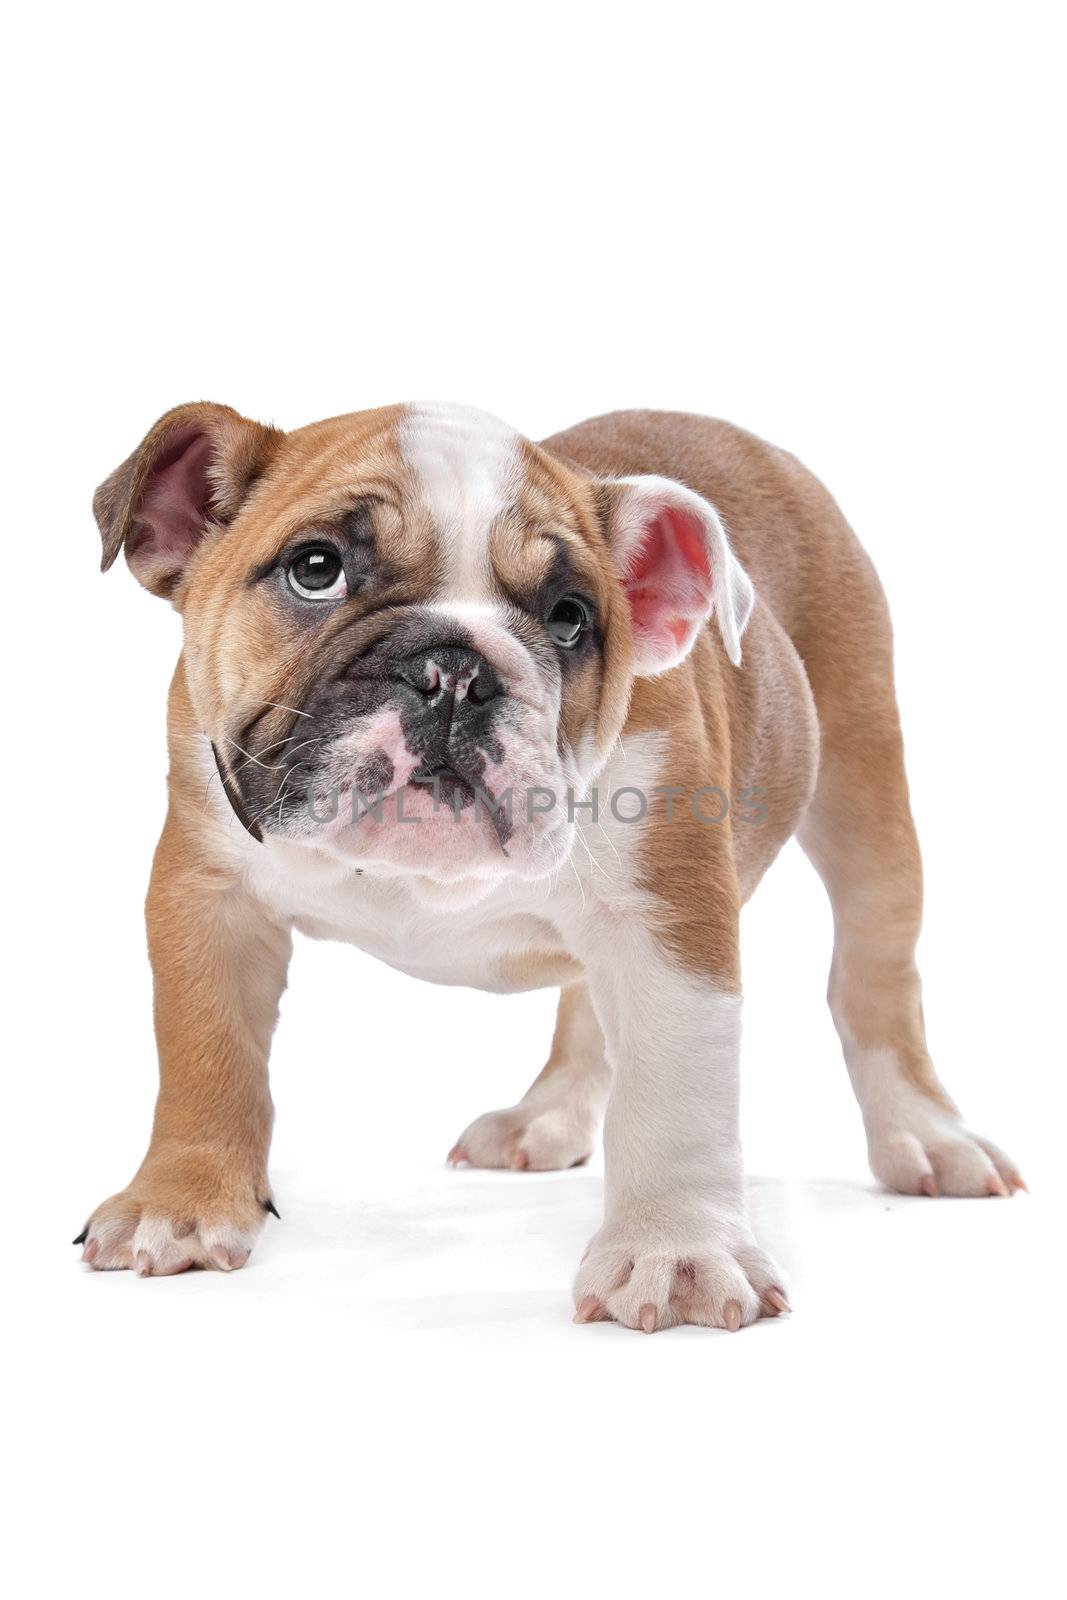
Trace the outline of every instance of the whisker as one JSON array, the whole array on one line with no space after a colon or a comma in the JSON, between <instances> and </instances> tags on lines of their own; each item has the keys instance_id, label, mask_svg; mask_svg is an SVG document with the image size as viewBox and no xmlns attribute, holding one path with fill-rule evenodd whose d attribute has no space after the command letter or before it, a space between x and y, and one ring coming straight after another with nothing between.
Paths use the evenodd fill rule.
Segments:
<instances>
[{"instance_id":1,"label":"whisker","mask_svg":"<svg viewBox=\"0 0 1067 1600\"><path fill-rule=\"evenodd\" d=\"M277 741L267 746L260 752L260 757L277 748L295 739L298 735L294 734ZM234 769L234 774L241 771L253 758L249 757L249 761L244 762L239 766Z\"/></svg>"},{"instance_id":2,"label":"whisker","mask_svg":"<svg viewBox=\"0 0 1067 1600\"><path fill-rule=\"evenodd\" d=\"M326 735L319 735L308 739L295 746L294 750L287 753L286 761L300 750L308 746L323 741ZM285 770L285 762L273 765L258 762L266 770L277 771L281 771ZM234 769L240 771L248 763L243 763L241 768ZM280 743L290 742L287 740L278 742ZM273 746L268 746L267 749L273 748Z\"/></svg>"},{"instance_id":3,"label":"whisker","mask_svg":"<svg viewBox=\"0 0 1067 1600\"><path fill-rule=\"evenodd\" d=\"M583 835L581 824L576 819L575 822L576 837L581 844L593 866L602 873L609 882L611 882L610 876L603 867L596 859Z\"/></svg>"},{"instance_id":4,"label":"whisker","mask_svg":"<svg viewBox=\"0 0 1067 1600\"><path fill-rule=\"evenodd\" d=\"M616 859L620 866L622 865L619 853L610 835L598 819L596 825L604 835L606 841L614 854Z\"/></svg>"},{"instance_id":5,"label":"whisker","mask_svg":"<svg viewBox=\"0 0 1067 1600\"><path fill-rule=\"evenodd\" d=\"M281 767L273 766L262 761L257 757L246 750L230 737L226 735L228 744L229 743L239 750L242 755L246 756L247 761L255 764L266 770L281 770Z\"/></svg>"},{"instance_id":6,"label":"whisker","mask_svg":"<svg viewBox=\"0 0 1067 1600\"><path fill-rule=\"evenodd\" d=\"M277 805L284 801L286 785L304 763L298 760L291 763L284 769L285 775L279 784L274 796L250 819L256 823ZM278 768L272 768L269 770L284 770ZM279 823L281 819L281 813L279 808ZM305 741L311 743L317 741Z\"/></svg>"},{"instance_id":7,"label":"whisker","mask_svg":"<svg viewBox=\"0 0 1067 1600\"><path fill-rule=\"evenodd\" d=\"M264 705L291 712L292 714L315 720L312 714L306 712L279 702L265 701Z\"/></svg>"},{"instance_id":8,"label":"whisker","mask_svg":"<svg viewBox=\"0 0 1067 1600\"><path fill-rule=\"evenodd\" d=\"M209 803L211 783L215 781L221 782L221 775L217 768L210 773L204 790L202 810L206 811Z\"/></svg>"},{"instance_id":9,"label":"whisker","mask_svg":"<svg viewBox=\"0 0 1067 1600\"><path fill-rule=\"evenodd\" d=\"M278 824L281 825L282 815L282 808L285 797L286 789L291 779L294 775L296 769L293 767L287 775L282 784L277 797L278 815Z\"/></svg>"},{"instance_id":10,"label":"whisker","mask_svg":"<svg viewBox=\"0 0 1067 1600\"><path fill-rule=\"evenodd\" d=\"M269 764L247 751L231 738L227 741L235 746L247 759L243 766L250 762L267 771L285 771L285 763ZM295 748L301 749L308 745L321 741L326 736L316 736L303 742ZM288 752L289 756L295 755L296 751ZM278 743L290 742L286 740ZM268 750L274 746L267 746ZM243 770L239 768L235 770Z\"/></svg>"},{"instance_id":11,"label":"whisker","mask_svg":"<svg viewBox=\"0 0 1067 1600\"><path fill-rule=\"evenodd\" d=\"M578 885L581 898L582 910L584 915L586 907L584 888L572 858L568 854L567 863L570 866Z\"/></svg>"}]
</instances>

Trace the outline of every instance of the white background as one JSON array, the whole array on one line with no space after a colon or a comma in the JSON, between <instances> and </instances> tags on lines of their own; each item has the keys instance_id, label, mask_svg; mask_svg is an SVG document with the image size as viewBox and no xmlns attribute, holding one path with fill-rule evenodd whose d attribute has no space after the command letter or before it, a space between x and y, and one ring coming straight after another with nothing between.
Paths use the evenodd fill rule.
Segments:
<instances>
[{"instance_id":1,"label":"white background","mask_svg":"<svg viewBox=\"0 0 1067 1600\"><path fill-rule=\"evenodd\" d=\"M1048 5L688 6L62 6L16 22L4 99L11 164L5 662L9 1005L3 1153L10 1290L6 1417L18 1595L657 1593L1046 1595L1052 1586L1049 1461L1062 1334L1063 454L1062 56ZM600 1168L537 1177L445 1171L442 1157L472 1115L520 1095L548 1048L553 995L501 999L416 985L346 948L298 946L274 1055L275 1189L280 1209L245 1272L150 1281L87 1272L68 1243L96 1202L128 1180L144 1149L156 1076L140 903L164 806L164 693L180 639L176 616L119 569L101 579L90 494L165 408L203 396L280 425L426 395L479 403L536 437L597 411L640 404L723 414L792 449L829 483L880 566L897 622L899 688L928 887L922 962L934 1060L970 1119L1019 1158L1033 1192L1008 1203L899 1200L876 1190L823 996L831 930L821 885L791 846L745 915L744 1127L756 1223L790 1274L797 1314L732 1337L689 1328L653 1338L570 1323L569 1279L598 1216Z\"/></svg>"}]
</instances>

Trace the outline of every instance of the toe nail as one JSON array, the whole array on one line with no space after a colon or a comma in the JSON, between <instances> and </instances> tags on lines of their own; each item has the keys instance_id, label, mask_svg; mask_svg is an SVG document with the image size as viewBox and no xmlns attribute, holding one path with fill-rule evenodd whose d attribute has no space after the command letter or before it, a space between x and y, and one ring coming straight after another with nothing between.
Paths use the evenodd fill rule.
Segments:
<instances>
[{"instance_id":1,"label":"toe nail","mask_svg":"<svg viewBox=\"0 0 1067 1600\"><path fill-rule=\"evenodd\" d=\"M73 1239L72 1244L75 1246L84 1245L88 1236L88 1224L77 1237Z\"/></svg>"},{"instance_id":2,"label":"toe nail","mask_svg":"<svg viewBox=\"0 0 1067 1600\"><path fill-rule=\"evenodd\" d=\"M454 1166L464 1163L469 1163L469 1158L467 1153L458 1143L449 1153L447 1160L447 1164Z\"/></svg>"},{"instance_id":3,"label":"toe nail","mask_svg":"<svg viewBox=\"0 0 1067 1600\"><path fill-rule=\"evenodd\" d=\"M639 1315L640 1326L643 1332L650 1334L656 1330L657 1320L657 1314L655 1306L649 1302L641 1307Z\"/></svg>"},{"instance_id":4,"label":"toe nail","mask_svg":"<svg viewBox=\"0 0 1067 1600\"><path fill-rule=\"evenodd\" d=\"M152 1260L150 1254L146 1251L139 1251L136 1256L135 1261L135 1269L138 1276L143 1277L148 1277L152 1276Z\"/></svg>"},{"instance_id":5,"label":"toe nail","mask_svg":"<svg viewBox=\"0 0 1067 1600\"><path fill-rule=\"evenodd\" d=\"M764 1292L763 1299L765 1303L774 1309L775 1313L790 1312L792 1308L783 1289L778 1286L772 1286Z\"/></svg>"},{"instance_id":6,"label":"toe nail","mask_svg":"<svg viewBox=\"0 0 1067 1600\"><path fill-rule=\"evenodd\" d=\"M512 1170L526 1170L529 1165L529 1158L528 1154L524 1149L520 1148L514 1152L510 1159L509 1164Z\"/></svg>"},{"instance_id":7,"label":"toe nail","mask_svg":"<svg viewBox=\"0 0 1067 1600\"><path fill-rule=\"evenodd\" d=\"M992 1196L1007 1197L1009 1192L1006 1186L998 1176L990 1176L987 1180L987 1193Z\"/></svg>"},{"instance_id":8,"label":"toe nail","mask_svg":"<svg viewBox=\"0 0 1067 1600\"><path fill-rule=\"evenodd\" d=\"M1020 1190L1024 1192L1029 1193L1027 1185L1020 1174L1013 1174L1009 1181L1010 1186L1012 1190Z\"/></svg>"},{"instance_id":9,"label":"toe nail","mask_svg":"<svg viewBox=\"0 0 1067 1600\"><path fill-rule=\"evenodd\" d=\"M210 1261L220 1270L228 1272L232 1269L234 1264L229 1250L222 1246L216 1246L210 1252Z\"/></svg>"},{"instance_id":10,"label":"toe nail","mask_svg":"<svg viewBox=\"0 0 1067 1600\"><path fill-rule=\"evenodd\" d=\"M737 1332L741 1326L742 1312L740 1303L735 1300L728 1300L724 1309L724 1321L726 1329L731 1332Z\"/></svg>"},{"instance_id":11,"label":"toe nail","mask_svg":"<svg viewBox=\"0 0 1067 1600\"><path fill-rule=\"evenodd\" d=\"M926 1174L920 1180L920 1190L922 1194L928 1197L938 1197L939 1191L935 1177L931 1174Z\"/></svg>"},{"instance_id":12,"label":"toe nail","mask_svg":"<svg viewBox=\"0 0 1067 1600\"><path fill-rule=\"evenodd\" d=\"M588 1293L580 1301L576 1310L574 1321L578 1323L586 1323L597 1317L601 1308L597 1296Z\"/></svg>"}]
</instances>

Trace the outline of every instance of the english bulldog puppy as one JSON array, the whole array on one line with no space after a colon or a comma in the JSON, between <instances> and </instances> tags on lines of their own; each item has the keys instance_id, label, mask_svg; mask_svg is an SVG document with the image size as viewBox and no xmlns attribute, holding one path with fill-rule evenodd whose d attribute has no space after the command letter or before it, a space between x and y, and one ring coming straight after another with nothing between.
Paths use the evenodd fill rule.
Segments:
<instances>
[{"instance_id":1,"label":"english bulldog puppy","mask_svg":"<svg viewBox=\"0 0 1067 1600\"><path fill-rule=\"evenodd\" d=\"M285 433L204 402L168 412L95 496L106 570L123 550L135 577L181 611L185 639L169 696L170 801L146 902L161 1083L150 1147L130 1186L96 1208L78 1241L90 1266L164 1276L195 1266L242 1267L273 1204L267 1161L272 1119L267 1063L294 930L353 943L418 978L501 991L560 986L559 1016L547 1063L519 1105L480 1116L452 1147L452 1162L512 1170L568 1168L588 1158L605 1109L605 1212L573 1284L578 1322L607 1319L648 1332L690 1322L732 1330L789 1308L782 1276L749 1228L739 1137L739 911L784 842L795 832L830 893L836 932L828 998L864 1118L872 1170L888 1188L912 1195L1006 1196L1023 1183L1010 1158L964 1125L927 1056L914 950L921 917L920 859L908 803L885 599L871 564L827 491L793 457L727 424L684 414L627 412L588 421L535 445L490 415L449 405L406 405L348 415Z\"/></svg>"}]
</instances>

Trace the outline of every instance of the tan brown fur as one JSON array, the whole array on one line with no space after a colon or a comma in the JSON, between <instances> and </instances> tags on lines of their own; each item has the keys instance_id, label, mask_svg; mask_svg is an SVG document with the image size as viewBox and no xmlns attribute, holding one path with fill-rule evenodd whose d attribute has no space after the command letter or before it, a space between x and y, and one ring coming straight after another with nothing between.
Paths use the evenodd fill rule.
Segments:
<instances>
[{"instance_id":1,"label":"tan brown fur","mask_svg":"<svg viewBox=\"0 0 1067 1600\"><path fill-rule=\"evenodd\" d=\"M128 1188L98 1209L93 1222L104 1243L100 1265L138 1265L125 1257L128 1241L142 1217L177 1216L182 1247L169 1270L193 1260L228 1268L244 1264L238 1235L253 1239L271 1195L266 1166L273 1115L267 1076L268 1053L289 958L290 939L230 877L205 861L192 813L180 800L173 805L156 854L146 907L149 951L154 973L154 1015L160 1067L160 1085L149 1152Z\"/></svg>"},{"instance_id":2,"label":"tan brown fur","mask_svg":"<svg viewBox=\"0 0 1067 1600\"><path fill-rule=\"evenodd\" d=\"M617 739L652 731L667 740L662 781L685 790L669 826L667 797L652 797L639 885L656 907L656 931L677 964L730 990L739 988L738 913L785 839L796 831L831 894L836 933L830 997L842 1036L894 1055L911 1083L939 1107L952 1110L927 1056L914 951L921 915L921 875L905 780L887 609L872 566L829 495L792 457L727 424L669 413L628 412L592 420L524 450L523 490L492 529L491 558L502 588L537 585L564 540L603 621L603 652L577 674L563 706L562 735L574 746L587 737L605 754ZM369 496L394 570L398 599L431 597L438 577L438 543L397 443L398 407L340 417L286 435L205 403L168 412L96 495L106 568L124 545L138 577L182 610L187 638L170 695L171 810L156 859L147 909L162 1082L150 1150L131 1185L94 1214L95 1265L129 1265L128 1242L141 1215L171 1215L180 1249L161 1270L178 1270L191 1259L233 1266L270 1196L266 1164L272 1118L265 1066L288 958L288 934L248 895L240 866L204 843L203 733L215 741L230 774L235 770L234 731L261 718L265 742L280 731L342 623L326 621L314 651L247 578L297 533L329 523ZM632 679L633 638L610 539L615 479L641 472L678 479L716 506L759 595L736 670L710 624L686 661L661 678ZM138 499L155 458L180 429L196 425L213 439L211 525L185 576L145 561L139 550ZM573 957L547 937L526 952L496 961L499 988L565 983L552 1054L534 1089L601 1082L602 1044ZM691 791L712 785L726 793L733 812L717 825L700 824L688 812ZM766 815L757 826L738 817L737 807L756 788ZM226 1226L237 1242L219 1244L211 1229Z\"/></svg>"},{"instance_id":3,"label":"tan brown fur","mask_svg":"<svg viewBox=\"0 0 1067 1600\"><path fill-rule=\"evenodd\" d=\"M495 964L496 981L493 987L501 992L527 992L534 989L553 987L563 988L581 977L581 966L560 947L549 947L554 931L546 928L546 948L532 947L520 955L501 957Z\"/></svg>"},{"instance_id":4,"label":"tan brown fur","mask_svg":"<svg viewBox=\"0 0 1067 1600\"><path fill-rule=\"evenodd\" d=\"M952 1107L931 1066L924 1039L914 949L921 920L921 870L909 804L892 673L892 640L887 605L872 564L826 489L789 454L723 422L672 413L626 412L591 420L550 439L545 446L591 472L611 477L647 471L679 479L709 499L722 515L733 547L755 582L759 601L744 641L747 670L732 674L709 636L671 676L672 741L683 769L738 791L754 783L767 791L768 830L732 828L739 900L748 896L779 846L794 830L820 872L833 902L837 940L830 994L858 1041L897 1051L911 1081L941 1105ZM688 839L676 841L677 830L654 831L650 875L673 908L686 899ZM655 684L640 684L630 722L663 726L664 707L645 706ZM726 955L721 940L698 936L679 907L676 914L711 968ZM677 735L679 705L690 706L695 695L702 705L704 748L691 710L685 731ZM818 715L816 731L804 687L805 677ZM817 762L820 776L809 806Z\"/></svg>"}]
</instances>

